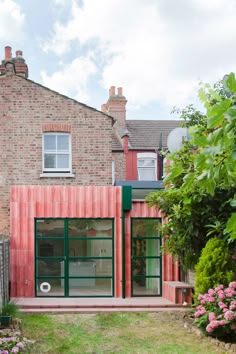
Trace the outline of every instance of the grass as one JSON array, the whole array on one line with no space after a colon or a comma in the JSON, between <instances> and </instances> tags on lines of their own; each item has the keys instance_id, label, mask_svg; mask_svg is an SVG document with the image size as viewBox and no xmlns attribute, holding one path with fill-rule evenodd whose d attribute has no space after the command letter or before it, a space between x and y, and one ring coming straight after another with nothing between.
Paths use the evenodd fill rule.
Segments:
<instances>
[{"instance_id":1,"label":"grass","mask_svg":"<svg viewBox=\"0 0 236 354\"><path fill-rule=\"evenodd\" d=\"M34 347L31 352L39 354L44 353L57 354L61 353L76 354L90 353L97 354L111 354L115 353L124 354L147 354L151 353L170 354L191 354L202 353L213 354L219 352L214 344L210 343L204 338L199 339L194 333L188 333L183 326L183 321L174 314L167 312L161 312L157 313L123 313L101 314L90 314L46 315L42 314L36 315L24 315L24 335L28 338L36 340Z\"/></svg>"}]
</instances>

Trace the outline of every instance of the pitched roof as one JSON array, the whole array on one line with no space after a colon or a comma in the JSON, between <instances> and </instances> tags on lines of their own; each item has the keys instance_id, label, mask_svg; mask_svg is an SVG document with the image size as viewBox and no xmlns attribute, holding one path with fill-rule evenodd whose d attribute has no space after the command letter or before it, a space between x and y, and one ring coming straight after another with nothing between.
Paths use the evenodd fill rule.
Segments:
<instances>
[{"instance_id":1,"label":"pitched roof","mask_svg":"<svg viewBox=\"0 0 236 354\"><path fill-rule=\"evenodd\" d=\"M123 147L115 132L113 130L112 139L112 150L115 151L123 151Z\"/></svg>"},{"instance_id":2,"label":"pitched roof","mask_svg":"<svg viewBox=\"0 0 236 354\"><path fill-rule=\"evenodd\" d=\"M127 120L126 123L127 129L129 133L129 149L140 149L144 150L153 149L157 149L160 145L160 140L162 135L162 148L167 148L167 138L169 133L175 128L180 126L180 120Z\"/></svg>"}]
</instances>

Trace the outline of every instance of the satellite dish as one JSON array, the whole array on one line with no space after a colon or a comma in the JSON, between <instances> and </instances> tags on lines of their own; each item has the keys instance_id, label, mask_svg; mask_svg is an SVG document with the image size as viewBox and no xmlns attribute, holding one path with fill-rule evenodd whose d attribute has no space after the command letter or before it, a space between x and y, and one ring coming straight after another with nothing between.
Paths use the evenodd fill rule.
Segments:
<instances>
[{"instance_id":1,"label":"satellite dish","mask_svg":"<svg viewBox=\"0 0 236 354\"><path fill-rule=\"evenodd\" d=\"M175 151L180 150L182 146L184 141L189 139L188 129L186 128L182 128L178 127L178 128L173 129L169 134L167 138L167 145L168 149L171 153Z\"/></svg>"}]
</instances>

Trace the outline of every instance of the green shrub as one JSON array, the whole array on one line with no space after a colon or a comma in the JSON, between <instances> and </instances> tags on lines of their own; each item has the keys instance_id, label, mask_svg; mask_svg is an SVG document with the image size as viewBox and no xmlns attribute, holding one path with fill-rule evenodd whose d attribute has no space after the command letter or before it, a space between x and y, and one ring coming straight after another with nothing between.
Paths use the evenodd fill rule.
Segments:
<instances>
[{"instance_id":1,"label":"green shrub","mask_svg":"<svg viewBox=\"0 0 236 354\"><path fill-rule=\"evenodd\" d=\"M19 306L13 301L10 301L2 305L2 307L1 312L0 310L1 315L5 316L9 316L16 317L16 314L17 316L19 310Z\"/></svg>"},{"instance_id":2,"label":"green shrub","mask_svg":"<svg viewBox=\"0 0 236 354\"><path fill-rule=\"evenodd\" d=\"M218 285L222 284L226 286L229 282L233 280L233 261L230 256L229 252L224 240L215 237L210 239L202 250L201 255L197 264L195 268L195 303L197 300L198 295L206 293L208 289L213 288Z\"/></svg>"}]
</instances>

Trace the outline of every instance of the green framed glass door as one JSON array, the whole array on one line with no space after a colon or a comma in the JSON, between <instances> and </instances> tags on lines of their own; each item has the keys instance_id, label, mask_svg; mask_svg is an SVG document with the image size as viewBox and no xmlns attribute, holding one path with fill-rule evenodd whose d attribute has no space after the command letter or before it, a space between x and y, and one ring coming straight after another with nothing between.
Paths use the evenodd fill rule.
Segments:
<instances>
[{"instance_id":1,"label":"green framed glass door","mask_svg":"<svg viewBox=\"0 0 236 354\"><path fill-rule=\"evenodd\" d=\"M114 296L114 252L113 219L36 219L35 224L35 292L36 296L97 297Z\"/></svg>"},{"instance_id":2,"label":"green framed glass door","mask_svg":"<svg viewBox=\"0 0 236 354\"><path fill-rule=\"evenodd\" d=\"M161 223L160 219L148 218L132 218L131 222L131 292L132 296L162 296L162 283L161 279L162 271L161 255L160 252L161 242L160 229Z\"/></svg>"}]
</instances>

